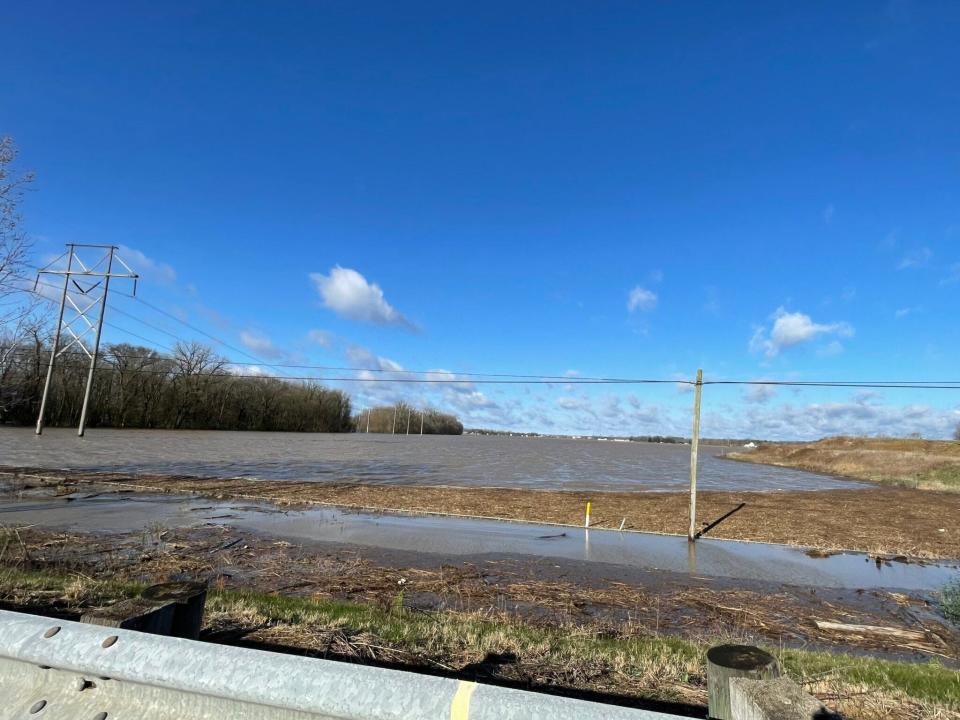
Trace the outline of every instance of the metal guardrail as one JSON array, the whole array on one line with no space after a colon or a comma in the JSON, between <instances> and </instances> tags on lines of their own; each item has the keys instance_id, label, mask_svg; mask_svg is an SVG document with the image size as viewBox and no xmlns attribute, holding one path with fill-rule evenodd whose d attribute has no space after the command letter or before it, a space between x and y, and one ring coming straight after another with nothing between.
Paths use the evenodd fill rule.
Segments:
<instances>
[{"instance_id":1,"label":"metal guardrail","mask_svg":"<svg viewBox=\"0 0 960 720\"><path fill-rule=\"evenodd\" d=\"M516 720L534 718L558 720L682 720L679 716L576 700L446 678L152 635L0 610L0 719L75 720L182 720L203 718L313 720Z\"/></svg>"}]
</instances>

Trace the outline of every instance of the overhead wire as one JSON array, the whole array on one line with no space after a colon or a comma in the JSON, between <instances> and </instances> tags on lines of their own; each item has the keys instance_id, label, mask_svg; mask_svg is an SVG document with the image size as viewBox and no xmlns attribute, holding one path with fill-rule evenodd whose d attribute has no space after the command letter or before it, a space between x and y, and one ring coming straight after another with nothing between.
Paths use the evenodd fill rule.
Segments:
<instances>
[{"instance_id":1,"label":"overhead wire","mask_svg":"<svg viewBox=\"0 0 960 720\"><path fill-rule=\"evenodd\" d=\"M279 369L284 373L282 377L261 373L230 373L230 377L241 378L304 380L342 382L437 384L460 384L467 382L478 384L565 384L654 385L659 384L696 385L695 381L684 378L647 378L564 375L465 372L441 370L423 370L358 367L291 363L275 363L263 360L201 329L169 312L139 297L133 297L136 301L235 352L242 354L255 362L239 361L224 357L225 365L241 367L263 367ZM917 381L775 380L706 379L701 385L734 386L771 386L870 389L960 390L960 381ZM376 373L379 377L344 377L295 376L283 371L287 369L315 370L326 372ZM112 306L112 310L182 343L180 336L123 309ZM172 353L177 352L174 348L105 320L104 325ZM57 302L42 293L29 290L46 301ZM38 284L57 290L63 289L38 280ZM150 356L127 355L133 359L156 359Z\"/></svg>"}]
</instances>

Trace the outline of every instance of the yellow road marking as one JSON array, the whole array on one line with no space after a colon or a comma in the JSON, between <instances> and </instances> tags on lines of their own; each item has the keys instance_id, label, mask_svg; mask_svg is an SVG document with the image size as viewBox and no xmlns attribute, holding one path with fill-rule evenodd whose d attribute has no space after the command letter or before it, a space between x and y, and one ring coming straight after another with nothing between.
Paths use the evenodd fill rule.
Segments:
<instances>
[{"instance_id":1,"label":"yellow road marking","mask_svg":"<svg viewBox=\"0 0 960 720\"><path fill-rule=\"evenodd\" d=\"M453 698L450 711L450 720L468 720L469 716L469 709L471 697L477 686L477 682L465 681L460 681L458 688Z\"/></svg>"}]
</instances>

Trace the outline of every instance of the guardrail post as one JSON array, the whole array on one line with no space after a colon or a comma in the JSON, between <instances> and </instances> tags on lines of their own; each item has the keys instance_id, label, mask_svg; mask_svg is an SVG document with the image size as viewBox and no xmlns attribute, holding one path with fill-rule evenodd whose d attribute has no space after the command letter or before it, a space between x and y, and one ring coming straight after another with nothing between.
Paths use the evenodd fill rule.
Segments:
<instances>
[{"instance_id":1,"label":"guardrail post","mask_svg":"<svg viewBox=\"0 0 960 720\"><path fill-rule=\"evenodd\" d=\"M183 581L159 584L149 587L138 597L119 601L111 605L87 610L80 619L83 623L134 630L154 634L192 639L197 639L201 630L207 589L203 583Z\"/></svg>"},{"instance_id":2,"label":"guardrail post","mask_svg":"<svg viewBox=\"0 0 960 720\"><path fill-rule=\"evenodd\" d=\"M709 649L706 656L709 717L715 720L742 720L731 711L730 682L732 678L745 678L753 680L767 680L779 677L780 671L778 662L772 655L756 647L741 645L721 645Z\"/></svg>"},{"instance_id":3,"label":"guardrail post","mask_svg":"<svg viewBox=\"0 0 960 720\"><path fill-rule=\"evenodd\" d=\"M93 608L85 612L81 618L81 622L88 624L126 629L161 635L169 635L174 621L175 604L170 602L161 604L138 597L119 601L108 606Z\"/></svg>"},{"instance_id":4,"label":"guardrail post","mask_svg":"<svg viewBox=\"0 0 960 720\"><path fill-rule=\"evenodd\" d=\"M141 595L144 599L158 603L174 603L174 610L170 633L174 637L197 639L202 627L207 588L205 584L191 581L180 581L154 585L146 589Z\"/></svg>"}]
</instances>

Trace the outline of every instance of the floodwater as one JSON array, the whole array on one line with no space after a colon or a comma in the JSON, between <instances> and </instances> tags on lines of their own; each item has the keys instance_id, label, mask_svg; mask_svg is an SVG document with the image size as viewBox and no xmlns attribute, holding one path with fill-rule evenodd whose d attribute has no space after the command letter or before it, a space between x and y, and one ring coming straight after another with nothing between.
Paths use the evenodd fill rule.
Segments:
<instances>
[{"instance_id":1,"label":"floodwater","mask_svg":"<svg viewBox=\"0 0 960 720\"><path fill-rule=\"evenodd\" d=\"M77 438L74 429L48 429L38 438L31 428L0 428L0 465L80 470L317 481L603 491L682 491L689 483L689 446L679 445L564 439L491 436L437 436L362 434L309 434L241 432L91 429L84 438ZM728 448L701 445L697 486L707 490L812 490L862 488L868 485L835 477L782 468L729 461L717 456Z\"/></svg>"},{"instance_id":2,"label":"floodwater","mask_svg":"<svg viewBox=\"0 0 960 720\"><path fill-rule=\"evenodd\" d=\"M0 501L0 524L7 526L35 525L43 528L83 532L125 532L146 530L152 527L195 528L221 525L300 543L330 543L471 558L488 555L567 559L689 575L829 588L856 589L885 588L918 591L936 590L948 582L957 572L956 564L912 564L896 562L878 564L861 553L844 553L822 558L809 556L801 549L783 545L704 539L692 544L682 537L604 530L417 515L354 513L331 508L285 511L257 504L209 501L204 498L107 493L93 496L27 497Z\"/></svg>"}]
</instances>

